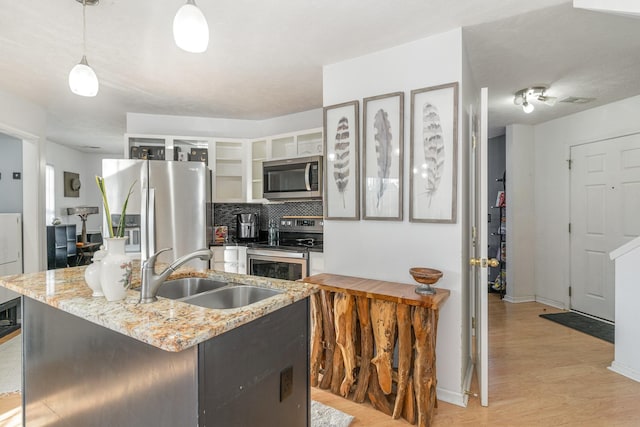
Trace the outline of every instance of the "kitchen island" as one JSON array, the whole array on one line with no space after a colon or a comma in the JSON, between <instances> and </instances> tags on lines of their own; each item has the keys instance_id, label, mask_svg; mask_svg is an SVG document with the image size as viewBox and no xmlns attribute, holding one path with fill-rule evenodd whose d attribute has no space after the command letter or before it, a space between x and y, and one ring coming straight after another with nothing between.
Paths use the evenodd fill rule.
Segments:
<instances>
[{"instance_id":1,"label":"kitchen island","mask_svg":"<svg viewBox=\"0 0 640 427\"><path fill-rule=\"evenodd\" d=\"M84 281L85 266L0 278L0 285L23 295L23 353L24 367L23 400L25 425L96 426L116 425L193 426L271 425L291 426L309 425L308 333L309 325L309 296L317 290L314 285L209 270L200 274L183 268L174 277L195 276L241 284L280 289L282 293L247 306L223 310L200 307L179 301L161 298L151 304L138 304L139 291L129 290L126 299L118 302L108 302L103 298L93 298Z\"/></svg>"}]
</instances>

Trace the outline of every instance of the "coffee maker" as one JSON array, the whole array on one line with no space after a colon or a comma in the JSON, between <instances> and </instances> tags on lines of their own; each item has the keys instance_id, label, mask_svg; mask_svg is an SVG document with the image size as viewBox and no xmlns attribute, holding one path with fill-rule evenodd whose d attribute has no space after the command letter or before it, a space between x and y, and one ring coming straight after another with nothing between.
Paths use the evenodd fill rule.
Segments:
<instances>
[{"instance_id":1,"label":"coffee maker","mask_svg":"<svg viewBox=\"0 0 640 427\"><path fill-rule=\"evenodd\" d=\"M239 213L236 215L237 235L237 240L242 241L254 241L258 240L259 234L259 215L256 213Z\"/></svg>"}]
</instances>

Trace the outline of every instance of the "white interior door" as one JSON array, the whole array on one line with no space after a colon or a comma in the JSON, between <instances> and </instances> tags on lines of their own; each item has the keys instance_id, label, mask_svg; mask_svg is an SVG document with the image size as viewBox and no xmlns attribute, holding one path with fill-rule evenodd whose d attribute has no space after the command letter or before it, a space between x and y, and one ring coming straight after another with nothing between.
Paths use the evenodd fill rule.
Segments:
<instances>
[{"instance_id":1,"label":"white interior door","mask_svg":"<svg viewBox=\"0 0 640 427\"><path fill-rule=\"evenodd\" d=\"M470 158L470 195L471 251L470 269L472 310L475 341L473 346L475 366L478 380L480 400L482 406L488 406L488 275L488 262L487 257L488 239L487 172L487 147L488 137L487 133L488 123L487 107L488 103L488 89L482 87L480 97L480 107L477 116L471 115L476 124L472 130L472 140Z\"/></svg>"},{"instance_id":2,"label":"white interior door","mask_svg":"<svg viewBox=\"0 0 640 427\"><path fill-rule=\"evenodd\" d=\"M640 151L640 133L627 136L571 147L571 199L570 203L571 231L571 265L570 269L571 279L570 303L572 309L613 321L615 317L614 294L614 264L609 257L609 252L640 235Z\"/></svg>"}]
</instances>

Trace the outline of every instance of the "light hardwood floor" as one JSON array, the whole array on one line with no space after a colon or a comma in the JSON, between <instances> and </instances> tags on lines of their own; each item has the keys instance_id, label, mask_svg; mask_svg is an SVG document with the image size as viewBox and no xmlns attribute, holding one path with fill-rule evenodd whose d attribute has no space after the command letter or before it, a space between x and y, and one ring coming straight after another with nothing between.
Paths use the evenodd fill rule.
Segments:
<instances>
[{"instance_id":1,"label":"light hardwood floor","mask_svg":"<svg viewBox=\"0 0 640 427\"><path fill-rule=\"evenodd\" d=\"M435 426L640 426L640 384L607 369L614 357L613 345L538 317L539 314L561 311L538 303L511 304L503 301L493 294L489 297L490 361L490 395L488 408L481 407L477 397L471 397L467 409L440 401L433 420ZM312 398L355 416L352 427L377 427L410 426L405 420L395 421L368 406L357 404L322 390L312 388ZM0 426L20 427L20 395L16 394L9 396L0 396ZM472 393L478 389L472 384Z\"/></svg>"},{"instance_id":2,"label":"light hardwood floor","mask_svg":"<svg viewBox=\"0 0 640 427\"><path fill-rule=\"evenodd\" d=\"M503 301L495 294L491 294L489 300L489 408L481 407L477 397L471 397L467 409L439 401L434 418L433 426L640 426L640 384L607 369L614 357L614 345L541 318L539 314L561 311L538 303L511 304ZM367 426L410 426L405 420L393 421L369 407L358 405L322 390L312 389L312 398L355 416L352 427ZM471 392L478 392L475 383Z\"/></svg>"}]
</instances>

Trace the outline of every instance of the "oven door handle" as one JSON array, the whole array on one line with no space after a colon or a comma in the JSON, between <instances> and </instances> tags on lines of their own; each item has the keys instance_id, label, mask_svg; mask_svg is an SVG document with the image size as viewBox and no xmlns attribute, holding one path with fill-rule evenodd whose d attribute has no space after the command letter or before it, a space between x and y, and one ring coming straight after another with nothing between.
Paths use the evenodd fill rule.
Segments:
<instances>
[{"instance_id":1,"label":"oven door handle","mask_svg":"<svg viewBox=\"0 0 640 427\"><path fill-rule=\"evenodd\" d=\"M310 177L311 163L312 162L308 162L305 167L305 183L306 189L307 191L311 191Z\"/></svg>"},{"instance_id":2,"label":"oven door handle","mask_svg":"<svg viewBox=\"0 0 640 427\"><path fill-rule=\"evenodd\" d=\"M290 259L304 259L308 258L307 253L301 252L294 252L276 251L266 250L252 249L247 250L247 255L249 256L253 255L258 256L265 256L281 258L285 259L289 258Z\"/></svg>"}]
</instances>

